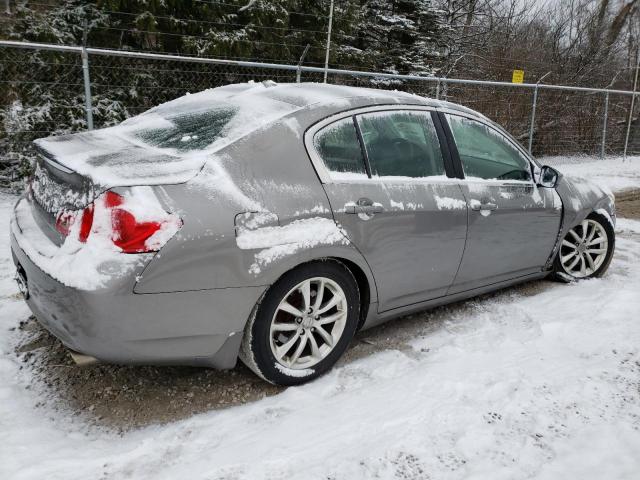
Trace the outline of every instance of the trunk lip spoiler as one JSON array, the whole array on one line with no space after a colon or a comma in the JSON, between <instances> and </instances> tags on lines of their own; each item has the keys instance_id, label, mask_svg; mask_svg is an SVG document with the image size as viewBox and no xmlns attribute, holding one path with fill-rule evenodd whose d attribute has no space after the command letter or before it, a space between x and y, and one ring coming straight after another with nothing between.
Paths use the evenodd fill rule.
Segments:
<instances>
[{"instance_id":1,"label":"trunk lip spoiler","mask_svg":"<svg viewBox=\"0 0 640 480\"><path fill-rule=\"evenodd\" d=\"M40 146L36 143L34 143L36 151L46 160L47 164L60 171L67 174L76 174L78 173L62 164L53 158L49 152L44 148Z\"/></svg>"}]
</instances>

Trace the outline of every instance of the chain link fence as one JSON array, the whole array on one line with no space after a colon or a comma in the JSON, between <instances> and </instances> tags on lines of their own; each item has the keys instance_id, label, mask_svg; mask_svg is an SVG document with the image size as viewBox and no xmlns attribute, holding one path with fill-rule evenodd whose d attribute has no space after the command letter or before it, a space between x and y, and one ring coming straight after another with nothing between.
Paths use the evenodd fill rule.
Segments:
<instances>
[{"instance_id":1,"label":"chain link fence","mask_svg":"<svg viewBox=\"0 0 640 480\"><path fill-rule=\"evenodd\" d=\"M0 185L8 186L26 175L33 155L31 141L40 137L86 130L91 116L94 128L110 126L159 104L185 94L232 83L271 80L278 82L295 82L298 74L304 82L322 82L324 69L315 67L259 63L92 49L87 49L87 69L83 71L82 48L0 41L0 82L4 94L0 100ZM632 96L631 92L545 85L539 85L534 109L535 85L452 79L440 79L328 69L328 83L399 90L462 104L480 112L502 125L527 148L531 137L531 150L535 156L578 155L622 155L625 151L625 141ZM640 95L636 95L627 150L628 155L640 155ZM88 112L85 102L90 99Z\"/></svg>"}]
</instances>

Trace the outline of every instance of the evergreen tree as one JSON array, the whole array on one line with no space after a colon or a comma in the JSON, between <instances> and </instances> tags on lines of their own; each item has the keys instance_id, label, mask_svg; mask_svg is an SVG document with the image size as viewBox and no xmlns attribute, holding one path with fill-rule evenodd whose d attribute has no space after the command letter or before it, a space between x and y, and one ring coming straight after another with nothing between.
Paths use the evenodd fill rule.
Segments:
<instances>
[{"instance_id":1,"label":"evergreen tree","mask_svg":"<svg viewBox=\"0 0 640 480\"><path fill-rule=\"evenodd\" d=\"M362 3L361 10L362 21L359 25L357 48L363 53L365 63L369 69L382 72L422 75L431 75L434 71L434 63L437 59L445 28L430 0L370 0Z\"/></svg>"},{"instance_id":2,"label":"evergreen tree","mask_svg":"<svg viewBox=\"0 0 640 480\"><path fill-rule=\"evenodd\" d=\"M308 43L310 48L304 65L324 66L330 0L317 1L303 0L139 0L58 0L49 5L23 0L17 0L12 16L0 25L0 38L66 45L81 45L86 32L88 46L105 48L295 64ZM26 172L32 155L31 142L34 138L86 129L81 61L79 54L47 51L0 49L0 75L6 79L4 95L0 99L0 147L5 154L0 159L0 177L4 170ZM430 73L441 33L437 12L427 0L336 0L334 10L330 65L341 68L424 74ZM249 70L245 68L150 60L138 60L91 55L90 64L94 126L99 127L112 125L153 106L189 92L229 83L270 78L279 81L294 81L294 72L278 70ZM371 80L333 77L332 81L365 84ZM303 81L321 81L320 74L303 74Z\"/></svg>"}]
</instances>

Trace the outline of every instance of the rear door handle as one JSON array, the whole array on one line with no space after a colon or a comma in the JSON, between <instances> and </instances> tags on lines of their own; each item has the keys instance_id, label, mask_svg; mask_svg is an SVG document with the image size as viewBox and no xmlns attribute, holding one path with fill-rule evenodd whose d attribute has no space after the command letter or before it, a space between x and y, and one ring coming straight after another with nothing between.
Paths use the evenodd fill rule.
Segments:
<instances>
[{"instance_id":1,"label":"rear door handle","mask_svg":"<svg viewBox=\"0 0 640 480\"><path fill-rule=\"evenodd\" d=\"M362 199L355 203L351 202L345 205L345 213L350 214L367 214L369 215L383 212L384 208L380 203L365 203Z\"/></svg>"},{"instance_id":2,"label":"rear door handle","mask_svg":"<svg viewBox=\"0 0 640 480\"><path fill-rule=\"evenodd\" d=\"M484 210L489 211L495 210L498 208L497 204L489 202L485 203L476 202L472 202L471 209L475 211L480 211Z\"/></svg>"}]
</instances>

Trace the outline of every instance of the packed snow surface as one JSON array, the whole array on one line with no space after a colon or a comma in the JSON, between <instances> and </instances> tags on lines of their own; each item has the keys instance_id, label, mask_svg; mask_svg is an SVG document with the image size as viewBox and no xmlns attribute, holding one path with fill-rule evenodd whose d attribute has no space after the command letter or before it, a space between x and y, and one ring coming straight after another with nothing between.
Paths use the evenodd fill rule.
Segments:
<instances>
[{"instance_id":1,"label":"packed snow surface","mask_svg":"<svg viewBox=\"0 0 640 480\"><path fill-rule=\"evenodd\" d=\"M393 478L476 479L636 479L640 470L640 221L618 219L616 253L605 277L571 284L543 282L533 292L517 289L424 314L424 326L415 331L407 349L383 351L339 366L319 380L243 406L198 415L186 420L122 433L87 426L81 414L51 409L31 373L12 351L20 333L12 329L30 313L16 293L7 235L0 236L0 378L0 479L108 479L346 479ZM14 197L0 195L0 221L7 225ZM388 330L390 336L407 328L407 322L399 321ZM640 187L638 176L634 183L625 179L625 186ZM610 171L607 182L622 184Z\"/></svg>"}]
</instances>

